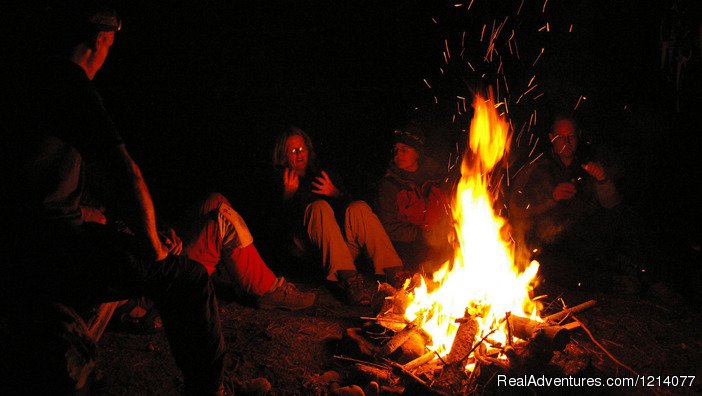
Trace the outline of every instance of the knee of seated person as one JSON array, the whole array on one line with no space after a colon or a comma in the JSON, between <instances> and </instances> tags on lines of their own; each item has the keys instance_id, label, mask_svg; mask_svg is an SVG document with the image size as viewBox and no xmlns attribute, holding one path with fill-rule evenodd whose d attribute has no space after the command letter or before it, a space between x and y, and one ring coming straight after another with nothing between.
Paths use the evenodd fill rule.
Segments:
<instances>
[{"instance_id":1,"label":"knee of seated person","mask_svg":"<svg viewBox=\"0 0 702 396\"><path fill-rule=\"evenodd\" d=\"M310 213L321 215L334 215L333 209L327 201L319 199L309 204L307 208Z\"/></svg>"},{"instance_id":2,"label":"knee of seated person","mask_svg":"<svg viewBox=\"0 0 702 396\"><path fill-rule=\"evenodd\" d=\"M231 207L230 203L226 197L220 193L215 192L210 194L203 202L202 207L204 212L208 212L217 208L221 205L226 205Z\"/></svg>"},{"instance_id":3,"label":"knee of seated person","mask_svg":"<svg viewBox=\"0 0 702 396\"><path fill-rule=\"evenodd\" d=\"M366 202L361 200L357 200L352 202L348 205L347 210L354 213L372 213L372 209L370 207Z\"/></svg>"}]
</instances>

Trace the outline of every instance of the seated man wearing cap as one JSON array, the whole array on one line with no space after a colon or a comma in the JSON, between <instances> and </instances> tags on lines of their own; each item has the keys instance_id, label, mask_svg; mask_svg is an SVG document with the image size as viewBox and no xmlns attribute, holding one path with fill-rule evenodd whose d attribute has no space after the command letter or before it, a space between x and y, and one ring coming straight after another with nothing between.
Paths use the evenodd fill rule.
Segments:
<instances>
[{"instance_id":1,"label":"seated man wearing cap","mask_svg":"<svg viewBox=\"0 0 702 396\"><path fill-rule=\"evenodd\" d=\"M451 248L448 240L452 232L449 202L441 188L446 186L446 175L442 174L437 163L424 154L424 133L415 123L407 127L396 131L392 152L393 156L385 175L379 182L375 205L376 212L387 233L408 269L432 272L450 257Z\"/></svg>"}]
</instances>

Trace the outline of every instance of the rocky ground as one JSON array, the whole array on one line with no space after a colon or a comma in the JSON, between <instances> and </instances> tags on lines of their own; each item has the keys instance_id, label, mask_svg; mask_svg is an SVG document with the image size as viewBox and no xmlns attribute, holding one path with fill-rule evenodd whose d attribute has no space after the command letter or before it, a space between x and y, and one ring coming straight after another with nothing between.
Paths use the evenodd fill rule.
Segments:
<instances>
[{"instance_id":1,"label":"rocky ground","mask_svg":"<svg viewBox=\"0 0 702 396\"><path fill-rule=\"evenodd\" d=\"M600 388L593 393L667 395L682 394L701 394L702 387L702 314L685 299L671 299L658 293L632 294L555 290L548 297L548 301L563 301L571 306L592 299L597 300L597 305L577 315L600 344L623 364L618 364L596 345L583 329L577 329L572 334L570 343L564 352L555 354L552 363L562 367L570 359L580 366L579 375L604 378L634 376L624 365L628 366L639 375L651 376L652 387L624 388ZM228 351L226 368L227 388L231 387L234 378L267 377L272 385L272 394L334 394L327 372L334 371L340 375L341 386L351 385L352 371L351 364L335 357L347 354L341 342L343 332L350 327L358 327L363 321L361 317L371 315L370 308L345 306L315 280L303 279L296 282L303 290L315 291L319 297L314 307L296 312L259 310L220 291L220 310ZM176 395L182 393L182 379L176 367L163 334L136 335L108 329L100 342L98 367L107 374L111 383L96 393L106 395ZM529 387L508 391L514 394L592 394L594 389L571 388ZM697 376L691 386L689 378L684 386L657 386L658 375L662 380L671 375ZM489 382L480 391L484 394L504 393ZM368 384L358 383L362 389Z\"/></svg>"}]
</instances>

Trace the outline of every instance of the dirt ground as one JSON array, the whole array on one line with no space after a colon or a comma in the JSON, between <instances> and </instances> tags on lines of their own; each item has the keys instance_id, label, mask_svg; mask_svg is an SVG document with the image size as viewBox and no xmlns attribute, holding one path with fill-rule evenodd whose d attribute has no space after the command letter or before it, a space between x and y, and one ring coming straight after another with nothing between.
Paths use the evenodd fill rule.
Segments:
<instances>
[{"instance_id":1,"label":"dirt ground","mask_svg":"<svg viewBox=\"0 0 702 396\"><path fill-rule=\"evenodd\" d=\"M259 310L220 291L220 311L228 352L226 368L227 387L231 387L231 379L264 376L271 382L273 395L304 394L333 394L330 385L323 378L323 374L331 370L340 373L342 385L347 385L353 370L350 363L334 357L346 354L341 342L343 331L350 327L359 327L363 321L360 317L371 315L370 308L345 306L316 280L295 280L301 289L317 292L318 300L313 307L298 312ZM670 375L697 376L691 386L689 378L684 386L660 386L629 388L600 388L594 393L669 395L702 393L702 317L698 308L686 302L673 303L651 295L624 295L620 293L591 293L580 291L555 291L547 300L556 302L559 297L570 306L592 299L597 299L597 305L577 315L599 342L616 358L640 375L652 376L653 383ZM163 333L148 335L129 334L108 328L99 345L98 367L107 374L111 383L96 393L103 395L177 395L182 393L182 379L171 355ZM576 329L572 334L570 343L564 352L555 354L552 362L562 368L569 359L579 366L576 375L605 378L635 376L631 372L616 363L592 341L583 329ZM592 389L533 387L509 390L510 394L593 394ZM490 394L503 392L488 384L480 393Z\"/></svg>"}]
</instances>

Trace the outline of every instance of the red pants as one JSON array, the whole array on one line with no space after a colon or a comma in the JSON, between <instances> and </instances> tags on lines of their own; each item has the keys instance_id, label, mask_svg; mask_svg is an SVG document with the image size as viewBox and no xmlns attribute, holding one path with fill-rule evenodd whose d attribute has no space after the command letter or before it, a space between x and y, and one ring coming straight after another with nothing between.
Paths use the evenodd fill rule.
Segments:
<instances>
[{"instance_id":1,"label":"red pants","mask_svg":"<svg viewBox=\"0 0 702 396\"><path fill-rule=\"evenodd\" d=\"M250 294L257 295L262 295L269 291L277 278L260 256L253 243L253 239L243 219L231 206L227 199L219 193L213 193L190 214L186 222L186 229L183 235L184 250L189 258L202 264L210 275L214 272L217 265L221 263L233 279L239 283L243 290Z\"/></svg>"}]
</instances>

